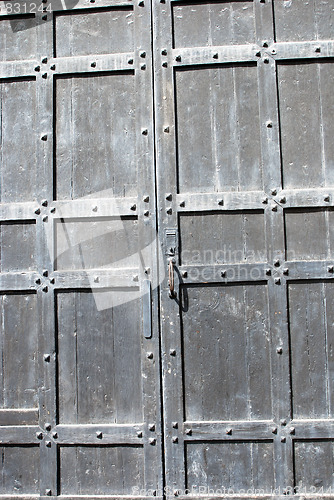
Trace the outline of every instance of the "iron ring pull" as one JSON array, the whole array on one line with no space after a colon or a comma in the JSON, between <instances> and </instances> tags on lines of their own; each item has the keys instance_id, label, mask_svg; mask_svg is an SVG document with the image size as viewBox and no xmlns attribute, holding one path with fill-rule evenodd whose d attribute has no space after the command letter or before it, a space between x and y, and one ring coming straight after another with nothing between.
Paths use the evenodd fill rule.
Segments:
<instances>
[{"instance_id":1,"label":"iron ring pull","mask_svg":"<svg viewBox=\"0 0 334 500\"><path fill-rule=\"evenodd\" d=\"M168 266L169 284L169 288L170 292L169 296L172 298L175 294L174 289L174 266L172 258L169 262Z\"/></svg>"}]
</instances>

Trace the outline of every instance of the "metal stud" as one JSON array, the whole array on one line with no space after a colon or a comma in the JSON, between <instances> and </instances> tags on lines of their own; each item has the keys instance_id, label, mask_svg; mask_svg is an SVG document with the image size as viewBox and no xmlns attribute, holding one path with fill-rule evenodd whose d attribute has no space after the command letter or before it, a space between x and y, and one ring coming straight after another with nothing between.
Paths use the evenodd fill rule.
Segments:
<instances>
[{"instance_id":1,"label":"metal stud","mask_svg":"<svg viewBox=\"0 0 334 500\"><path fill-rule=\"evenodd\" d=\"M177 55L175 58L175 59L177 62L181 62L181 55Z\"/></svg>"},{"instance_id":2,"label":"metal stud","mask_svg":"<svg viewBox=\"0 0 334 500\"><path fill-rule=\"evenodd\" d=\"M164 127L164 131L165 133L169 133L170 129L169 126L165 126L167 127Z\"/></svg>"},{"instance_id":3,"label":"metal stud","mask_svg":"<svg viewBox=\"0 0 334 500\"><path fill-rule=\"evenodd\" d=\"M149 444L153 446L155 445L156 441L156 439L154 438L150 438L149 440Z\"/></svg>"},{"instance_id":4,"label":"metal stud","mask_svg":"<svg viewBox=\"0 0 334 500\"><path fill-rule=\"evenodd\" d=\"M280 203L285 204L286 202L286 197L282 197L281 199L280 197Z\"/></svg>"},{"instance_id":5,"label":"metal stud","mask_svg":"<svg viewBox=\"0 0 334 500\"><path fill-rule=\"evenodd\" d=\"M162 65L163 67L167 68L168 67L168 63L167 62L163 62Z\"/></svg>"},{"instance_id":6,"label":"metal stud","mask_svg":"<svg viewBox=\"0 0 334 500\"><path fill-rule=\"evenodd\" d=\"M225 200L221 199L219 200L218 201L218 205L223 206L224 205L224 201Z\"/></svg>"},{"instance_id":7,"label":"metal stud","mask_svg":"<svg viewBox=\"0 0 334 500\"><path fill-rule=\"evenodd\" d=\"M138 4L140 7L144 7L144 1L142 0L141 1L140 0Z\"/></svg>"},{"instance_id":8,"label":"metal stud","mask_svg":"<svg viewBox=\"0 0 334 500\"><path fill-rule=\"evenodd\" d=\"M48 216L45 216L42 218L43 222L48 222Z\"/></svg>"},{"instance_id":9,"label":"metal stud","mask_svg":"<svg viewBox=\"0 0 334 500\"><path fill-rule=\"evenodd\" d=\"M58 439L58 435L57 432L53 432L52 436L54 439Z\"/></svg>"},{"instance_id":10,"label":"metal stud","mask_svg":"<svg viewBox=\"0 0 334 500\"><path fill-rule=\"evenodd\" d=\"M232 428L227 428L225 432L226 432L226 435L232 435Z\"/></svg>"},{"instance_id":11,"label":"metal stud","mask_svg":"<svg viewBox=\"0 0 334 500\"><path fill-rule=\"evenodd\" d=\"M45 58L42 59L42 63L45 64L47 64L48 60L46 56Z\"/></svg>"},{"instance_id":12,"label":"metal stud","mask_svg":"<svg viewBox=\"0 0 334 500\"><path fill-rule=\"evenodd\" d=\"M37 215L39 215L41 212L42 211L38 208L37 208L34 213Z\"/></svg>"},{"instance_id":13,"label":"metal stud","mask_svg":"<svg viewBox=\"0 0 334 500\"><path fill-rule=\"evenodd\" d=\"M94 60L91 64L91 67L94 68L96 67L96 63Z\"/></svg>"},{"instance_id":14,"label":"metal stud","mask_svg":"<svg viewBox=\"0 0 334 500\"><path fill-rule=\"evenodd\" d=\"M280 285L281 283L281 279L280 278L276 278L275 277L274 282L276 285Z\"/></svg>"},{"instance_id":15,"label":"metal stud","mask_svg":"<svg viewBox=\"0 0 334 500\"><path fill-rule=\"evenodd\" d=\"M172 199L172 195L173 194L169 193L167 194L166 195L166 200L171 201Z\"/></svg>"},{"instance_id":16,"label":"metal stud","mask_svg":"<svg viewBox=\"0 0 334 500\"><path fill-rule=\"evenodd\" d=\"M178 428L178 422L173 422L172 425L173 428L176 429Z\"/></svg>"},{"instance_id":17,"label":"metal stud","mask_svg":"<svg viewBox=\"0 0 334 500\"><path fill-rule=\"evenodd\" d=\"M169 216L170 215L172 214L172 208L171 207L167 209L166 212Z\"/></svg>"},{"instance_id":18,"label":"metal stud","mask_svg":"<svg viewBox=\"0 0 334 500\"><path fill-rule=\"evenodd\" d=\"M289 432L292 436L293 435L295 434L295 428L294 427L290 427Z\"/></svg>"},{"instance_id":19,"label":"metal stud","mask_svg":"<svg viewBox=\"0 0 334 500\"><path fill-rule=\"evenodd\" d=\"M145 211L144 214L144 216L148 217L149 215L149 211Z\"/></svg>"},{"instance_id":20,"label":"metal stud","mask_svg":"<svg viewBox=\"0 0 334 500\"><path fill-rule=\"evenodd\" d=\"M42 74L42 78L45 79L47 79L47 75L48 77L47 73L43 73L45 74Z\"/></svg>"},{"instance_id":21,"label":"metal stud","mask_svg":"<svg viewBox=\"0 0 334 500\"><path fill-rule=\"evenodd\" d=\"M47 141L48 136L46 135L48 134L45 134L41 136L41 140L43 141Z\"/></svg>"},{"instance_id":22,"label":"metal stud","mask_svg":"<svg viewBox=\"0 0 334 500\"><path fill-rule=\"evenodd\" d=\"M277 212L277 205L274 205L272 208L273 213L274 212Z\"/></svg>"},{"instance_id":23,"label":"metal stud","mask_svg":"<svg viewBox=\"0 0 334 500\"><path fill-rule=\"evenodd\" d=\"M45 429L48 431L50 431L52 427L51 424L52 423L46 423L45 425Z\"/></svg>"},{"instance_id":24,"label":"metal stud","mask_svg":"<svg viewBox=\"0 0 334 500\"><path fill-rule=\"evenodd\" d=\"M146 64L142 64L141 66L141 70L146 70Z\"/></svg>"},{"instance_id":25,"label":"metal stud","mask_svg":"<svg viewBox=\"0 0 334 500\"><path fill-rule=\"evenodd\" d=\"M42 20L46 21L47 19L47 15L43 15L42 18Z\"/></svg>"},{"instance_id":26,"label":"metal stud","mask_svg":"<svg viewBox=\"0 0 334 500\"><path fill-rule=\"evenodd\" d=\"M149 430L153 432L155 431L155 424L149 424Z\"/></svg>"},{"instance_id":27,"label":"metal stud","mask_svg":"<svg viewBox=\"0 0 334 500\"><path fill-rule=\"evenodd\" d=\"M136 211L136 204L134 204L129 208L133 211Z\"/></svg>"},{"instance_id":28,"label":"metal stud","mask_svg":"<svg viewBox=\"0 0 334 500\"><path fill-rule=\"evenodd\" d=\"M283 274L286 275L290 274L289 273L289 269L288 268L284 268L283 270Z\"/></svg>"},{"instance_id":29,"label":"metal stud","mask_svg":"<svg viewBox=\"0 0 334 500\"><path fill-rule=\"evenodd\" d=\"M51 358L50 354L44 354L44 361L49 363L51 359Z\"/></svg>"},{"instance_id":30,"label":"metal stud","mask_svg":"<svg viewBox=\"0 0 334 500\"><path fill-rule=\"evenodd\" d=\"M37 432L36 434L36 438L40 440L44 439L43 438L43 433L41 432Z\"/></svg>"},{"instance_id":31,"label":"metal stud","mask_svg":"<svg viewBox=\"0 0 334 500\"><path fill-rule=\"evenodd\" d=\"M51 448L52 443L50 442L52 441L47 441L45 442L46 446L46 447Z\"/></svg>"},{"instance_id":32,"label":"metal stud","mask_svg":"<svg viewBox=\"0 0 334 500\"><path fill-rule=\"evenodd\" d=\"M277 347L276 351L278 355L279 354L282 354L283 352L283 351L282 347Z\"/></svg>"},{"instance_id":33,"label":"metal stud","mask_svg":"<svg viewBox=\"0 0 334 500\"><path fill-rule=\"evenodd\" d=\"M267 64L269 63L269 58L265 57L263 60L264 63Z\"/></svg>"},{"instance_id":34,"label":"metal stud","mask_svg":"<svg viewBox=\"0 0 334 500\"><path fill-rule=\"evenodd\" d=\"M278 431L277 427L273 427L271 431L273 434L277 434L277 429Z\"/></svg>"},{"instance_id":35,"label":"metal stud","mask_svg":"<svg viewBox=\"0 0 334 500\"><path fill-rule=\"evenodd\" d=\"M144 51L140 53L140 57L143 58L147 57L146 56L146 52Z\"/></svg>"},{"instance_id":36,"label":"metal stud","mask_svg":"<svg viewBox=\"0 0 334 500\"><path fill-rule=\"evenodd\" d=\"M276 267L280 266L280 262L279 259L275 259L274 264Z\"/></svg>"},{"instance_id":37,"label":"metal stud","mask_svg":"<svg viewBox=\"0 0 334 500\"><path fill-rule=\"evenodd\" d=\"M46 277L48 276L48 270L43 270L43 276Z\"/></svg>"},{"instance_id":38,"label":"metal stud","mask_svg":"<svg viewBox=\"0 0 334 500\"><path fill-rule=\"evenodd\" d=\"M54 207L53 206L50 210L50 213L55 213L56 212L56 208Z\"/></svg>"},{"instance_id":39,"label":"metal stud","mask_svg":"<svg viewBox=\"0 0 334 500\"><path fill-rule=\"evenodd\" d=\"M277 195L277 190L275 189L274 188L271 192L272 195L275 196Z\"/></svg>"},{"instance_id":40,"label":"metal stud","mask_svg":"<svg viewBox=\"0 0 334 500\"><path fill-rule=\"evenodd\" d=\"M98 210L98 208L96 205L92 207L92 211L95 212L99 211Z\"/></svg>"},{"instance_id":41,"label":"metal stud","mask_svg":"<svg viewBox=\"0 0 334 500\"><path fill-rule=\"evenodd\" d=\"M43 286L42 289L42 291L46 293L47 291L48 293L48 286Z\"/></svg>"},{"instance_id":42,"label":"metal stud","mask_svg":"<svg viewBox=\"0 0 334 500\"><path fill-rule=\"evenodd\" d=\"M170 349L170 355L172 356L176 356L176 350L174 349Z\"/></svg>"},{"instance_id":43,"label":"metal stud","mask_svg":"<svg viewBox=\"0 0 334 500\"><path fill-rule=\"evenodd\" d=\"M40 283L41 285L41 279L39 278L38 277L35 281L35 283L39 285Z\"/></svg>"},{"instance_id":44,"label":"metal stud","mask_svg":"<svg viewBox=\"0 0 334 500\"><path fill-rule=\"evenodd\" d=\"M142 133L141 131L142 135L146 135L144 136L148 135L148 130L146 129L142 129Z\"/></svg>"},{"instance_id":45,"label":"metal stud","mask_svg":"<svg viewBox=\"0 0 334 500\"><path fill-rule=\"evenodd\" d=\"M47 496L51 496L52 494L52 493L51 489L46 489L45 492L46 497Z\"/></svg>"},{"instance_id":46,"label":"metal stud","mask_svg":"<svg viewBox=\"0 0 334 500\"><path fill-rule=\"evenodd\" d=\"M266 271L265 270L267 276L270 276L271 274L271 269L267 268Z\"/></svg>"},{"instance_id":47,"label":"metal stud","mask_svg":"<svg viewBox=\"0 0 334 500\"><path fill-rule=\"evenodd\" d=\"M138 431L137 433L137 437L140 438L142 438L143 435L142 431Z\"/></svg>"},{"instance_id":48,"label":"metal stud","mask_svg":"<svg viewBox=\"0 0 334 500\"><path fill-rule=\"evenodd\" d=\"M190 429L186 429L185 431L186 435L192 435L192 429L188 428Z\"/></svg>"},{"instance_id":49,"label":"metal stud","mask_svg":"<svg viewBox=\"0 0 334 500\"><path fill-rule=\"evenodd\" d=\"M268 203L268 199L269 198L266 197L262 198L262 202L261 200L262 204L267 204Z\"/></svg>"},{"instance_id":50,"label":"metal stud","mask_svg":"<svg viewBox=\"0 0 334 500\"><path fill-rule=\"evenodd\" d=\"M218 59L218 53L214 53L216 54L213 54L213 58L216 59Z\"/></svg>"},{"instance_id":51,"label":"metal stud","mask_svg":"<svg viewBox=\"0 0 334 500\"><path fill-rule=\"evenodd\" d=\"M185 278L187 278L188 275L187 271L183 271L182 273L182 277Z\"/></svg>"},{"instance_id":52,"label":"metal stud","mask_svg":"<svg viewBox=\"0 0 334 500\"><path fill-rule=\"evenodd\" d=\"M40 70L40 66L37 66L33 69L37 72L41 71Z\"/></svg>"},{"instance_id":53,"label":"metal stud","mask_svg":"<svg viewBox=\"0 0 334 500\"><path fill-rule=\"evenodd\" d=\"M332 265L331 265L327 267L327 271L330 273L333 273L334 271L334 266Z\"/></svg>"},{"instance_id":54,"label":"metal stud","mask_svg":"<svg viewBox=\"0 0 334 500\"><path fill-rule=\"evenodd\" d=\"M98 431L97 433L96 431L96 436L98 439L102 439L103 435L104 434L100 431Z\"/></svg>"},{"instance_id":55,"label":"metal stud","mask_svg":"<svg viewBox=\"0 0 334 500\"><path fill-rule=\"evenodd\" d=\"M174 443L178 443L178 437L177 436L173 436L172 438L172 442Z\"/></svg>"},{"instance_id":56,"label":"metal stud","mask_svg":"<svg viewBox=\"0 0 334 500\"><path fill-rule=\"evenodd\" d=\"M50 66L50 70L54 70L53 71L56 69L56 65L54 64Z\"/></svg>"},{"instance_id":57,"label":"metal stud","mask_svg":"<svg viewBox=\"0 0 334 500\"><path fill-rule=\"evenodd\" d=\"M185 201L181 201L179 205L181 206L179 207L185 207Z\"/></svg>"},{"instance_id":58,"label":"metal stud","mask_svg":"<svg viewBox=\"0 0 334 500\"><path fill-rule=\"evenodd\" d=\"M272 128L273 126L273 122L271 121L267 121L266 124L267 128Z\"/></svg>"},{"instance_id":59,"label":"metal stud","mask_svg":"<svg viewBox=\"0 0 334 500\"><path fill-rule=\"evenodd\" d=\"M226 272L227 271L223 270L221 272L221 277L226 277Z\"/></svg>"},{"instance_id":60,"label":"metal stud","mask_svg":"<svg viewBox=\"0 0 334 500\"><path fill-rule=\"evenodd\" d=\"M55 279L53 276L51 279L50 277L50 282L51 284L55 284Z\"/></svg>"},{"instance_id":61,"label":"metal stud","mask_svg":"<svg viewBox=\"0 0 334 500\"><path fill-rule=\"evenodd\" d=\"M153 359L153 352L147 352L146 357L149 359Z\"/></svg>"},{"instance_id":62,"label":"metal stud","mask_svg":"<svg viewBox=\"0 0 334 500\"><path fill-rule=\"evenodd\" d=\"M286 442L286 437L281 437L281 442L284 443Z\"/></svg>"},{"instance_id":63,"label":"metal stud","mask_svg":"<svg viewBox=\"0 0 334 500\"><path fill-rule=\"evenodd\" d=\"M321 51L321 47L319 46L318 45L315 49L316 54L317 53L320 53Z\"/></svg>"},{"instance_id":64,"label":"metal stud","mask_svg":"<svg viewBox=\"0 0 334 500\"><path fill-rule=\"evenodd\" d=\"M132 60L134 59L129 59L128 62L128 64L132 65L134 61Z\"/></svg>"},{"instance_id":65,"label":"metal stud","mask_svg":"<svg viewBox=\"0 0 334 500\"><path fill-rule=\"evenodd\" d=\"M161 54L165 56L167 55L167 50L166 49L162 49Z\"/></svg>"},{"instance_id":66,"label":"metal stud","mask_svg":"<svg viewBox=\"0 0 334 500\"><path fill-rule=\"evenodd\" d=\"M330 197L331 196L328 195L324 196L324 200L325 202L329 202L330 201Z\"/></svg>"},{"instance_id":67,"label":"metal stud","mask_svg":"<svg viewBox=\"0 0 334 500\"><path fill-rule=\"evenodd\" d=\"M287 420L286 419L282 419L280 422L282 426L286 426L287 424Z\"/></svg>"},{"instance_id":68,"label":"metal stud","mask_svg":"<svg viewBox=\"0 0 334 500\"><path fill-rule=\"evenodd\" d=\"M144 197L143 200L146 204L147 203L149 202L149 196L148 195Z\"/></svg>"}]
</instances>

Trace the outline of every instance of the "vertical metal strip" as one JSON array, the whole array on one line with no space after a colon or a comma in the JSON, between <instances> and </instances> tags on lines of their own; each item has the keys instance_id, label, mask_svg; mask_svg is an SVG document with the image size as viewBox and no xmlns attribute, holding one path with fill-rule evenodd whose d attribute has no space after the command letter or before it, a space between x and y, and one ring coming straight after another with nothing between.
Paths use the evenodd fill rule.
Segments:
<instances>
[{"instance_id":1,"label":"vertical metal strip","mask_svg":"<svg viewBox=\"0 0 334 500\"><path fill-rule=\"evenodd\" d=\"M160 366L158 324L158 304L157 287L159 279L157 261L155 186L154 140L152 54L151 27L151 0L136 0L134 4L135 22L135 63L136 95L138 110L136 137L137 176L138 195L137 208L139 237L138 244L139 270L139 278L142 293L140 299L144 306L142 322L143 333L141 337L142 351L143 414L145 427L144 433L145 481L145 491L160 497L162 493L162 453L161 430L160 391Z\"/></svg>"},{"instance_id":2,"label":"vertical metal strip","mask_svg":"<svg viewBox=\"0 0 334 500\"><path fill-rule=\"evenodd\" d=\"M54 300L53 281L52 275L53 269L53 220L50 208L53 198L53 79L49 61L53 55L53 13L39 11L36 15L38 23L37 34L37 58L39 62L40 70L37 74L37 84L38 100L36 142L38 146L38 153L37 158L40 175L44 180L44 188L39 200L40 208L40 214L37 223L37 239L38 271L41 277L41 284L38 291L39 313L39 331L40 401L39 424L45 436L40 445L40 495L57 495L57 447L53 438L57 412L56 403L56 382L55 335ZM42 7L46 9L46 4L42 3Z\"/></svg>"},{"instance_id":3,"label":"vertical metal strip","mask_svg":"<svg viewBox=\"0 0 334 500\"><path fill-rule=\"evenodd\" d=\"M292 455L289 451L290 440L286 436L286 426L291 418L290 397L289 349L286 284L285 276L282 271L285 269L284 198L281 194L282 188L281 162L279 132L279 121L278 94L276 76L276 62L269 51L269 47L274 41L274 29L273 6L272 0L256 0L254 4L255 12L257 42L261 49L258 62L259 101L260 115L262 160L264 184L264 196L266 235L269 312L269 320L272 354L272 375L273 419L278 430L274 438L275 489L282 494L287 487L292 486Z\"/></svg>"},{"instance_id":4,"label":"vertical metal strip","mask_svg":"<svg viewBox=\"0 0 334 500\"><path fill-rule=\"evenodd\" d=\"M176 135L174 73L172 51L173 47L172 26L172 2L168 0L153 0L153 35L155 106L155 122L157 166L157 191L159 238L162 242L166 228L177 228L178 218L176 201L177 187ZM175 289L177 296L172 298L169 296L168 277L168 258L164 250L164 266L165 277L161 285L160 298L161 302L162 366L162 374L164 413L165 454L165 472L167 497L177 494L176 490L185 488L185 470L183 440L183 423L184 419L183 410L181 340L180 318L179 314L180 298L178 275L175 271ZM175 266L177 271L179 263L176 256Z\"/></svg>"}]
</instances>

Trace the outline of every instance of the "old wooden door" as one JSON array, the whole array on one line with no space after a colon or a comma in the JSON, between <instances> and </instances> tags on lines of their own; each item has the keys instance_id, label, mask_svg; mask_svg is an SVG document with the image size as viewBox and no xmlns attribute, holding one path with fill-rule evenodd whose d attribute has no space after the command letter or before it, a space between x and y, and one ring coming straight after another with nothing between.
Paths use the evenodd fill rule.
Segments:
<instances>
[{"instance_id":1,"label":"old wooden door","mask_svg":"<svg viewBox=\"0 0 334 500\"><path fill-rule=\"evenodd\" d=\"M0 30L0 122L1 351L0 440L2 454L0 496L85 498L230 496L333 495L333 294L333 140L334 75L333 8L331 0L252 0L179 2L172 0L63 0L30 3L1 1Z\"/></svg>"},{"instance_id":2,"label":"old wooden door","mask_svg":"<svg viewBox=\"0 0 334 500\"><path fill-rule=\"evenodd\" d=\"M154 183L150 9L133 1L79 0L66 11L64 2L1 2L0 45L1 228L1 375L0 416L1 468L0 495L49 496L59 495L70 498L130 495L140 499L144 487L153 494L162 489L161 437L160 393L156 259L155 188Z\"/></svg>"},{"instance_id":3,"label":"old wooden door","mask_svg":"<svg viewBox=\"0 0 334 500\"><path fill-rule=\"evenodd\" d=\"M154 2L157 161L158 181L159 231L165 238L166 262L174 260L175 293L172 298L166 285L162 291L162 318L166 477L170 495L192 498L199 494L210 498L215 494L243 497L310 493L316 495L333 494L333 340L333 220L334 144L333 139L334 85L334 6L331 0L175 1Z\"/></svg>"}]
</instances>

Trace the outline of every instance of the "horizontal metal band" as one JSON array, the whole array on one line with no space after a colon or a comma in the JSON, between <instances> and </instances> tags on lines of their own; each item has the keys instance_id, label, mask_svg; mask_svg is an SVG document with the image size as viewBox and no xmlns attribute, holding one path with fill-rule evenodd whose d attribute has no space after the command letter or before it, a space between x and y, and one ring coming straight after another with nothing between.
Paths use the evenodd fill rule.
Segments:
<instances>
[{"instance_id":1,"label":"horizontal metal band","mask_svg":"<svg viewBox=\"0 0 334 500\"><path fill-rule=\"evenodd\" d=\"M144 428L144 424L125 425L59 425L53 428L53 432L57 433L57 437L56 441L58 445L67 445L94 444L98 445L115 444L132 444L143 445L143 440L142 435Z\"/></svg>"},{"instance_id":2,"label":"horizontal metal band","mask_svg":"<svg viewBox=\"0 0 334 500\"><path fill-rule=\"evenodd\" d=\"M299 440L308 439L306 440L319 439L330 439L334 441L334 420L330 419L326 420L307 419L303 420L296 419L291 421L290 425L294 428L294 433L293 437Z\"/></svg>"},{"instance_id":3,"label":"horizontal metal band","mask_svg":"<svg viewBox=\"0 0 334 500\"><path fill-rule=\"evenodd\" d=\"M21 203L0 203L0 221L21 220L31 220L37 218L36 210L40 210L40 205L36 202L25 202Z\"/></svg>"},{"instance_id":4,"label":"horizontal metal band","mask_svg":"<svg viewBox=\"0 0 334 500\"><path fill-rule=\"evenodd\" d=\"M0 445L21 444L37 444L38 442L36 435L40 430L40 426L0 426Z\"/></svg>"},{"instance_id":5,"label":"horizontal metal band","mask_svg":"<svg viewBox=\"0 0 334 500\"><path fill-rule=\"evenodd\" d=\"M177 210L180 212L191 212L219 210L239 210L264 209L265 207L263 200L266 196L263 191L251 191L247 192L227 192L195 194L189 193L179 194L176 196Z\"/></svg>"},{"instance_id":6,"label":"horizontal metal band","mask_svg":"<svg viewBox=\"0 0 334 500\"><path fill-rule=\"evenodd\" d=\"M175 67L193 65L225 63L232 63L254 61L256 62L259 58L256 54L259 50L258 46L254 44L250 45L245 45L201 47L185 48L173 49L172 54L172 62Z\"/></svg>"},{"instance_id":7,"label":"horizontal metal band","mask_svg":"<svg viewBox=\"0 0 334 500\"><path fill-rule=\"evenodd\" d=\"M317 41L291 42L281 42L272 44L266 51L276 60L285 60L304 59L330 57L334 57L334 41L323 41L319 40Z\"/></svg>"},{"instance_id":8,"label":"horizontal metal band","mask_svg":"<svg viewBox=\"0 0 334 500\"><path fill-rule=\"evenodd\" d=\"M0 409L0 426L34 425L38 425L39 412L37 408L32 408L30 409Z\"/></svg>"},{"instance_id":9,"label":"horizontal metal band","mask_svg":"<svg viewBox=\"0 0 334 500\"><path fill-rule=\"evenodd\" d=\"M57 219L62 218L66 219L67 218L88 217L86 218L105 217L136 216L137 212L137 198L133 197L117 198L101 198L94 198L63 201L55 201L50 203L51 210L55 209L52 215Z\"/></svg>"},{"instance_id":10,"label":"horizontal metal band","mask_svg":"<svg viewBox=\"0 0 334 500\"><path fill-rule=\"evenodd\" d=\"M284 262L284 268L288 270L288 274L287 278L291 280L307 280L316 279L325 280L334 278L333 265L334 267L334 261L311 261L302 260L298 261L288 261Z\"/></svg>"},{"instance_id":11,"label":"horizontal metal band","mask_svg":"<svg viewBox=\"0 0 334 500\"><path fill-rule=\"evenodd\" d=\"M55 289L90 288L96 289L129 288L129 292L139 290L138 275L138 269L134 268L135 269L123 269L107 270L103 269L72 271L55 271L52 275L55 279Z\"/></svg>"},{"instance_id":12,"label":"horizontal metal band","mask_svg":"<svg viewBox=\"0 0 334 500\"><path fill-rule=\"evenodd\" d=\"M68 495L64 495L62 494L60 498L66 500L66 499L71 500L85 500L83 499L92 500L120 500L118 499L127 500L143 500L144 498L148 500L161 500L164 498L158 495L154 496L145 495L140 496L124 495L121 494L117 495L101 495L103 496L95 495L72 495L74 494ZM20 495L20 499L26 500L24 499L26 498ZM150 487L147 491L153 491ZM0 500L2 500L1 494L0 496Z\"/></svg>"},{"instance_id":13,"label":"horizontal metal band","mask_svg":"<svg viewBox=\"0 0 334 500\"><path fill-rule=\"evenodd\" d=\"M54 74L56 75L78 73L92 73L92 77L95 72L100 72L134 70L134 63L135 53L131 52L132 53L123 53L100 55L79 56L73 57L65 57L49 59L49 68L55 67L50 71L50 75Z\"/></svg>"},{"instance_id":14,"label":"horizontal metal band","mask_svg":"<svg viewBox=\"0 0 334 500\"><path fill-rule=\"evenodd\" d=\"M0 292L13 291L17 292L18 291L26 291L28 292L32 290L36 290L36 286L35 281L39 275L34 272L18 272L14 273L0 273Z\"/></svg>"},{"instance_id":15,"label":"horizontal metal band","mask_svg":"<svg viewBox=\"0 0 334 500\"><path fill-rule=\"evenodd\" d=\"M274 422L270 420L266 421L210 421L196 422L186 421L183 426L184 436L184 440L209 440L207 441L228 439L236 440L243 439L247 440L270 439L274 439L274 435L278 431L275 426ZM273 433L273 429L276 429L275 433Z\"/></svg>"},{"instance_id":16,"label":"horizontal metal band","mask_svg":"<svg viewBox=\"0 0 334 500\"><path fill-rule=\"evenodd\" d=\"M0 79L6 79L26 77L27 78L32 77L36 77L36 72L34 68L38 65L38 62L34 60L24 60L20 61L12 61L0 62Z\"/></svg>"},{"instance_id":17,"label":"horizontal metal band","mask_svg":"<svg viewBox=\"0 0 334 500\"><path fill-rule=\"evenodd\" d=\"M178 267L181 276L180 283L189 284L193 284L200 283L204 285L208 283L219 283L223 284L227 282L231 283L236 282L257 282L267 280L272 278L265 273L268 267L265 263L259 264L249 264L243 262L239 263L215 265L210 264L206 265L184 265Z\"/></svg>"}]
</instances>

